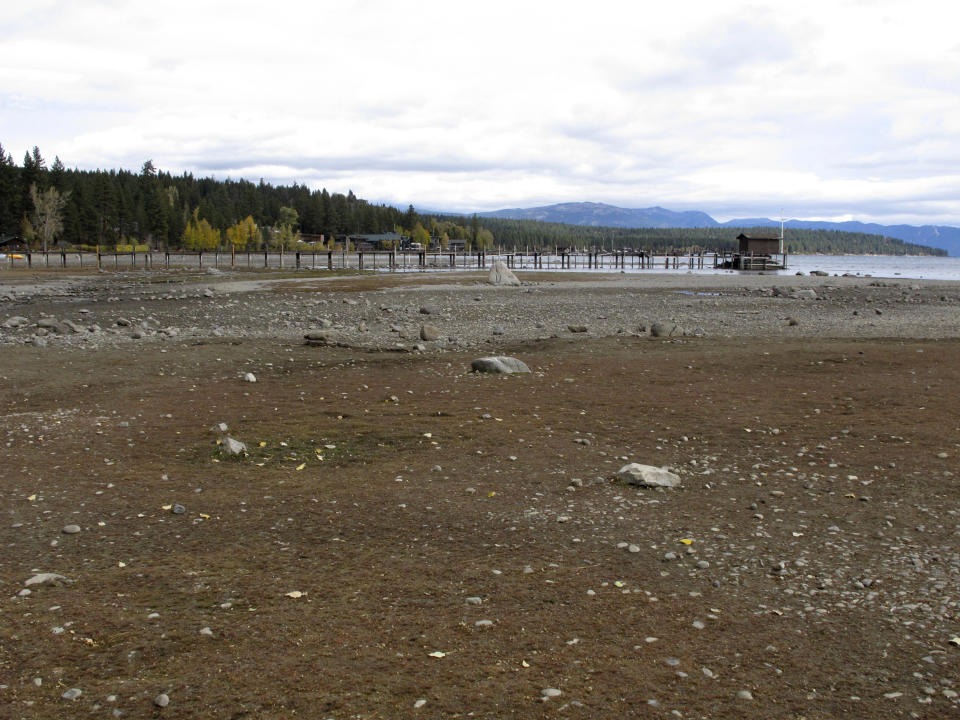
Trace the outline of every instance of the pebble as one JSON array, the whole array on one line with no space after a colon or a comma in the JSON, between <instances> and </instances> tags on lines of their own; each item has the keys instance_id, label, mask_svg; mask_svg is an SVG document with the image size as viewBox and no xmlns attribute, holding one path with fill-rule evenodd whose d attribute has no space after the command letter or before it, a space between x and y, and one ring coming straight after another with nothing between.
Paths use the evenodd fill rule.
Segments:
<instances>
[{"instance_id":1,"label":"pebble","mask_svg":"<svg viewBox=\"0 0 960 720\"><path fill-rule=\"evenodd\" d=\"M558 689L554 688L544 688L541 693L543 698L546 699L558 697L562 695L562 691Z\"/></svg>"},{"instance_id":2,"label":"pebble","mask_svg":"<svg viewBox=\"0 0 960 720\"><path fill-rule=\"evenodd\" d=\"M178 514L178 515L186 513L186 508L180 504L174 504L171 510L173 514Z\"/></svg>"},{"instance_id":3,"label":"pebble","mask_svg":"<svg viewBox=\"0 0 960 720\"><path fill-rule=\"evenodd\" d=\"M168 706L170 702L169 696L165 693L161 693L154 698L153 702L157 707L164 708Z\"/></svg>"},{"instance_id":4,"label":"pebble","mask_svg":"<svg viewBox=\"0 0 960 720\"><path fill-rule=\"evenodd\" d=\"M739 690L736 694L736 698L739 700L748 701L752 701L754 698L752 694L749 690Z\"/></svg>"},{"instance_id":5,"label":"pebble","mask_svg":"<svg viewBox=\"0 0 960 720\"><path fill-rule=\"evenodd\" d=\"M75 534L81 532L80 526L74 524L70 524L63 527L62 532L65 534Z\"/></svg>"},{"instance_id":6,"label":"pebble","mask_svg":"<svg viewBox=\"0 0 960 720\"><path fill-rule=\"evenodd\" d=\"M72 688L63 692L61 695L62 698L68 700L74 700L78 698L82 695L82 690L78 688Z\"/></svg>"}]
</instances>

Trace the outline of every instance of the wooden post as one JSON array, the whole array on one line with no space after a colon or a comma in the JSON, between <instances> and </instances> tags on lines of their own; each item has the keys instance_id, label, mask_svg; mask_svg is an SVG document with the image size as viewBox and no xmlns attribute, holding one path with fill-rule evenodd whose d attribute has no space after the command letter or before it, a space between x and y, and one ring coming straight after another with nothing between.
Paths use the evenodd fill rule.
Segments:
<instances>
[{"instance_id":1,"label":"wooden post","mask_svg":"<svg viewBox=\"0 0 960 720\"><path fill-rule=\"evenodd\" d=\"M231 244L231 268L235 267L235 244Z\"/></svg>"}]
</instances>

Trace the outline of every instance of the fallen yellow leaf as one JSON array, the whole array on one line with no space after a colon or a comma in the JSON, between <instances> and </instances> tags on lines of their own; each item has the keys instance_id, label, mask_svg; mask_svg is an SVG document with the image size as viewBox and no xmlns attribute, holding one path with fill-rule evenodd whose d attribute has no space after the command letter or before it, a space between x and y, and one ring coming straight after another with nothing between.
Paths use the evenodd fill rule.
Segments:
<instances>
[{"instance_id":1,"label":"fallen yellow leaf","mask_svg":"<svg viewBox=\"0 0 960 720\"><path fill-rule=\"evenodd\" d=\"M33 494L27 497L28 501L33 501L37 498L36 494Z\"/></svg>"},{"instance_id":2,"label":"fallen yellow leaf","mask_svg":"<svg viewBox=\"0 0 960 720\"><path fill-rule=\"evenodd\" d=\"M306 463L301 463L300 465L296 467L296 470L299 471L303 470L306 466Z\"/></svg>"},{"instance_id":3,"label":"fallen yellow leaf","mask_svg":"<svg viewBox=\"0 0 960 720\"><path fill-rule=\"evenodd\" d=\"M693 539L685 538L682 538L678 541L682 544L690 546L693 542Z\"/></svg>"}]
</instances>

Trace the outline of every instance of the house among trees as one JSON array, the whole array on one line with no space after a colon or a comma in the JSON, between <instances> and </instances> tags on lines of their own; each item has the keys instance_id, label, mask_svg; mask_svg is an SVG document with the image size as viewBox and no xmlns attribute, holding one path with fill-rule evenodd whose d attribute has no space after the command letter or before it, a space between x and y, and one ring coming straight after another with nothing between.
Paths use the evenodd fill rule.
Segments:
<instances>
[{"instance_id":1,"label":"house among trees","mask_svg":"<svg viewBox=\"0 0 960 720\"><path fill-rule=\"evenodd\" d=\"M357 250L367 251L372 250L385 250L398 248L403 238L399 233L378 233L376 234L355 234L349 236L349 240L353 248Z\"/></svg>"},{"instance_id":2,"label":"house among trees","mask_svg":"<svg viewBox=\"0 0 960 720\"><path fill-rule=\"evenodd\" d=\"M26 241L22 238L18 236L0 236L0 252L23 251L27 250L28 248Z\"/></svg>"}]
</instances>

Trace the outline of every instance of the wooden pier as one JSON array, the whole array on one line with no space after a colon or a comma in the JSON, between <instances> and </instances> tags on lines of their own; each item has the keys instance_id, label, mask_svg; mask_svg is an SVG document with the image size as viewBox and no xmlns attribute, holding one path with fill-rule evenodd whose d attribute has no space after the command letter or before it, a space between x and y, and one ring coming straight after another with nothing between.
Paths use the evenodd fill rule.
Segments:
<instances>
[{"instance_id":1,"label":"wooden pier","mask_svg":"<svg viewBox=\"0 0 960 720\"><path fill-rule=\"evenodd\" d=\"M0 264L0 268L129 270L234 268L239 269L340 270L344 269L382 271L483 270L499 259L513 270L643 271L722 270L760 271L786 269L787 255L728 251L658 254L642 251L611 251L604 252L563 250L550 252L532 251L484 251L462 252L417 250L305 251L189 251L89 252L60 249L51 252L27 251L7 255Z\"/></svg>"}]
</instances>

